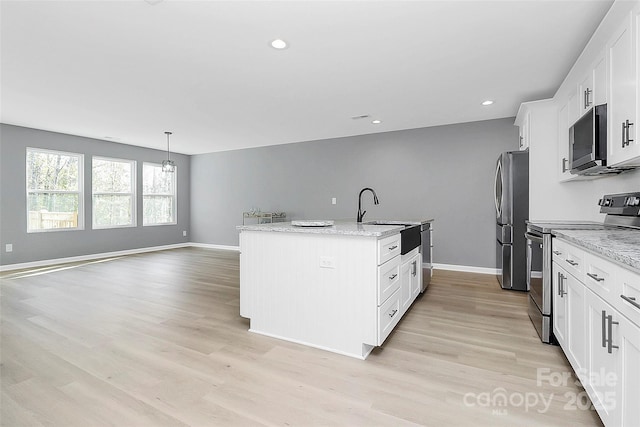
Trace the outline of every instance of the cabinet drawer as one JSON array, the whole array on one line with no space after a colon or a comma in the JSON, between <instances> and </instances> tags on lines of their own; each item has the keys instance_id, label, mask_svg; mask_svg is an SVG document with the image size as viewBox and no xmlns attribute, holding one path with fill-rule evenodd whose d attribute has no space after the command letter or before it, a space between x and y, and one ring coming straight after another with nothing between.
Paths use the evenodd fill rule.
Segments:
<instances>
[{"instance_id":1,"label":"cabinet drawer","mask_svg":"<svg viewBox=\"0 0 640 427\"><path fill-rule=\"evenodd\" d=\"M606 301L612 303L615 299L614 297L617 292L619 297L619 291L615 290L619 287L616 280L616 273L620 267L604 259L590 253L585 253L584 262L584 282L587 287Z\"/></svg>"},{"instance_id":2,"label":"cabinet drawer","mask_svg":"<svg viewBox=\"0 0 640 427\"><path fill-rule=\"evenodd\" d=\"M388 261L401 253L401 240L400 233L394 235L378 240L377 253L377 260L378 266Z\"/></svg>"},{"instance_id":3,"label":"cabinet drawer","mask_svg":"<svg viewBox=\"0 0 640 427\"><path fill-rule=\"evenodd\" d=\"M377 282L378 296L377 303L379 307L384 302L400 287L400 269L401 257L394 257L394 258L378 267L378 278Z\"/></svg>"},{"instance_id":4,"label":"cabinet drawer","mask_svg":"<svg viewBox=\"0 0 640 427\"><path fill-rule=\"evenodd\" d=\"M638 326L640 326L640 275L632 272L626 269L620 268L617 275L617 283L620 285L613 296L615 301L614 306L616 308L629 319Z\"/></svg>"},{"instance_id":5,"label":"cabinet drawer","mask_svg":"<svg viewBox=\"0 0 640 427\"><path fill-rule=\"evenodd\" d=\"M584 273L585 253L583 250L573 246L557 239L553 239L552 247L553 259L571 274L581 281L584 281Z\"/></svg>"},{"instance_id":6,"label":"cabinet drawer","mask_svg":"<svg viewBox=\"0 0 640 427\"><path fill-rule=\"evenodd\" d=\"M400 292L398 288L378 309L378 341L377 345L382 345L385 340L401 318L400 305Z\"/></svg>"}]
</instances>

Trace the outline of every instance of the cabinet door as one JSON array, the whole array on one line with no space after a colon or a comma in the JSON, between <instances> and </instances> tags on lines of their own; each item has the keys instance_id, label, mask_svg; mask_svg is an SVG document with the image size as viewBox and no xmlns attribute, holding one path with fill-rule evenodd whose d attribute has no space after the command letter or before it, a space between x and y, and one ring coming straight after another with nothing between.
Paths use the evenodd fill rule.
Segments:
<instances>
[{"instance_id":1,"label":"cabinet door","mask_svg":"<svg viewBox=\"0 0 640 427\"><path fill-rule=\"evenodd\" d=\"M634 324L624 317L620 316L619 323L619 342L613 343L618 345L621 361L621 368L616 379L619 384L618 391L616 397L617 407L621 414L621 421L619 425L626 427L637 426L640 422L640 406L638 402L640 398L640 327Z\"/></svg>"},{"instance_id":2,"label":"cabinet door","mask_svg":"<svg viewBox=\"0 0 640 427\"><path fill-rule=\"evenodd\" d=\"M600 59L596 61L593 71L593 101L592 105L601 105L607 103L608 96L607 79L607 73L606 60L604 52L602 52Z\"/></svg>"},{"instance_id":3,"label":"cabinet door","mask_svg":"<svg viewBox=\"0 0 640 427\"><path fill-rule=\"evenodd\" d=\"M519 129L519 150L525 150L529 147L530 143L530 134L531 130L530 121L530 112L527 112L521 125Z\"/></svg>"},{"instance_id":4,"label":"cabinet door","mask_svg":"<svg viewBox=\"0 0 640 427\"><path fill-rule=\"evenodd\" d=\"M568 344L566 340L567 320L567 302L565 284L568 273L555 262L552 262L552 278L553 312L553 333L561 347L568 353Z\"/></svg>"},{"instance_id":5,"label":"cabinet door","mask_svg":"<svg viewBox=\"0 0 640 427\"><path fill-rule=\"evenodd\" d=\"M568 127L572 126L576 122L579 117L579 106L576 94L577 94L577 89L570 92L567 105L568 121Z\"/></svg>"},{"instance_id":6,"label":"cabinet door","mask_svg":"<svg viewBox=\"0 0 640 427\"><path fill-rule=\"evenodd\" d=\"M581 282L576 279L573 275L567 273L564 281L563 288L565 293L567 326L566 329L566 339L568 351L568 357L571 361L572 365L576 371L581 372L587 367L588 355L587 349L588 341L588 329L586 326L586 293L588 291Z\"/></svg>"},{"instance_id":7,"label":"cabinet door","mask_svg":"<svg viewBox=\"0 0 640 427\"><path fill-rule=\"evenodd\" d=\"M588 392L594 406L605 425L620 426L619 391L621 384L618 376L621 371L619 346L620 340L619 322L622 316L593 292L587 290L586 295L588 324L588 364L583 376L583 385Z\"/></svg>"},{"instance_id":8,"label":"cabinet door","mask_svg":"<svg viewBox=\"0 0 640 427\"><path fill-rule=\"evenodd\" d=\"M421 279L422 270L421 265L421 254L417 253L410 262L411 266L411 302L413 302L420 292L422 280Z\"/></svg>"},{"instance_id":9,"label":"cabinet door","mask_svg":"<svg viewBox=\"0 0 640 427\"><path fill-rule=\"evenodd\" d=\"M401 265L400 272L400 300L401 314L403 315L407 310L411 304L412 300L412 266L410 260Z\"/></svg>"},{"instance_id":10,"label":"cabinet door","mask_svg":"<svg viewBox=\"0 0 640 427\"><path fill-rule=\"evenodd\" d=\"M629 13L628 17L624 20L624 24L611 40L608 45L610 85L608 111L609 118L608 125L608 165L615 165L628 164L635 157L640 146L636 140L636 97L635 60L633 45L633 13Z\"/></svg>"},{"instance_id":11,"label":"cabinet door","mask_svg":"<svg viewBox=\"0 0 640 427\"><path fill-rule=\"evenodd\" d=\"M558 118L558 161L559 181L566 181L571 179L577 175L571 175L570 171L569 142L568 106L568 104L566 104L559 109Z\"/></svg>"},{"instance_id":12,"label":"cabinet door","mask_svg":"<svg viewBox=\"0 0 640 427\"><path fill-rule=\"evenodd\" d=\"M593 107L594 103L594 73L592 69L590 69L578 86L578 104L579 116L583 115Z\"/></svg>"}]
</instances>

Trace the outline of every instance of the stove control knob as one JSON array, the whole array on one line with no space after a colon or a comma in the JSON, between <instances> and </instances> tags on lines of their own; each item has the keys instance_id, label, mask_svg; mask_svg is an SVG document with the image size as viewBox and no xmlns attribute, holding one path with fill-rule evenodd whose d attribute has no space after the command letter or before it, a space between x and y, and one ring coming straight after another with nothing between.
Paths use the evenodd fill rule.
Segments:
<instances>
[{"instance_id":1,"label":"stove control knob","mask_svg":"<svg viewBox=\"0 0 640 427\"><path fill-rule=\"evenodd\" d=\"M604 199L599 199L598 204L599 206L603 206L604 204Z\"/></svg>"}]
</instances>

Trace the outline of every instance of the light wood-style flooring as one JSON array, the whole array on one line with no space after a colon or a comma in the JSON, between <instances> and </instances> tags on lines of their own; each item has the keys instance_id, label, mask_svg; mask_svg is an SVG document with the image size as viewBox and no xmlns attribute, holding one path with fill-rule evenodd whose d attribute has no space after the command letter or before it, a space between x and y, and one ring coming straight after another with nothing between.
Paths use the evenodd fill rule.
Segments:
<instances>
[{"instance_id":1,"label":"light wood-style flooring","mask_svg":"<svg viewBox=\"0 0 640 427\"><path fill-rule=\"evenodd\" d=\"M597 414L588 408L585 392L572 377L560 380L572 370L558 347L541 344L526 313L526 294L501 290L494 276L438 271L426 293L419 298L386 342L363 361L247 332L249 321L239 316L239 255L234 252L195 248L184 248L105 260L1 274L1 376L0 425L5 426L226 426L271 425L401 426L406 425L447 426L476 425L499 426L601 425Z\"/></svg>"}]
</instances>

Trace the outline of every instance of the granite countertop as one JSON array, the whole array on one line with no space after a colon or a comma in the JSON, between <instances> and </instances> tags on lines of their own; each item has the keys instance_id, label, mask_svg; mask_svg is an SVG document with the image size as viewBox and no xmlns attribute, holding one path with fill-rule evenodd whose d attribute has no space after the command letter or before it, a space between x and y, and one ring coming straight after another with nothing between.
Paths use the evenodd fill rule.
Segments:
<instances>
[{"instance_id":1,"label":"granite countertop","mask_svg":"<svg viewBox=\"0 0 640 427\"><path fill-rule=\"evenodd\" d=\"M283 222L264 224L240 225L235 228L240 231L286 232L293 233L321 234L328 235L344 235L370 237L383 238L398 233L404 229L403 224L419 225L428 223L433 221L433 219L426 220L409 220L405 221L399 220L366 220L362 223L358 223L354 221L346 221L336 220L333 226L319 227L306 227L294 226L289 222ZM371 224L368 222L373 222L391 224L399 224L397 225L389 225Z\"/></svg>"},{"instance_id":2,"label":"granite countertop","mask_svg":"<svg viewBox=\"0 0 640 427\"><path fill-rule=\"evenodd\" d=\"M553 230L554 235L576 245L601 255L633 270L640 274L640 230L628 229L579 230L561 230Z\"/></svg>"},{"instance_id":3,"label":"granite countertop","mask_svg":"<svg viewBox=\"0 0 640 427\"><path fill-rule=\"evenodd\" d=\"M544 233L550 233L553 231L563 229L581 229L585 230L594 229L603 229L607 227L602 222L588 221L554 220L527 220L525 224L540 229Z\"/></svg>"}]
</instances>

